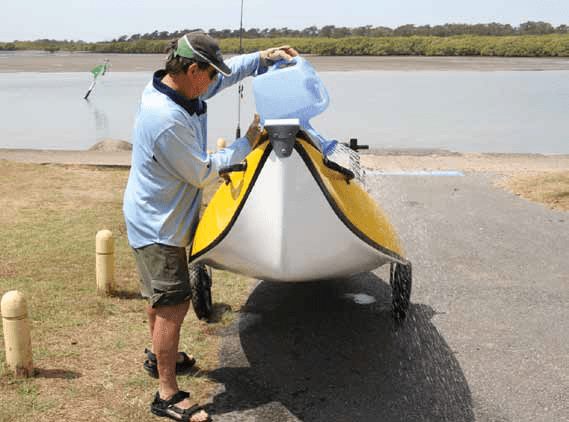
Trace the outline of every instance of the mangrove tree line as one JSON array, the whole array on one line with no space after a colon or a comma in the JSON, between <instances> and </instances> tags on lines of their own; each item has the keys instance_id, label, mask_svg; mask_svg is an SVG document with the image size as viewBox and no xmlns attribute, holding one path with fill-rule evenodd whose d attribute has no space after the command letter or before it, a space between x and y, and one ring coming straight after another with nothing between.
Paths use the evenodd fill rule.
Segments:
<instances>
[{"instance_id":1,"label":"mangrove tree line","mask_svg":"<svg viewBox=\"0 0 569 422\"><path fill-rule=\"evenodd\" d=\"M328 26L318 28L314 26L299 30L285 28L257 29L243 29L243 52L257 51L279 44L291 44L303 54L330 55L411 55L434 56L499 56L526 57L569 56L569 28L566 24L555 27L547 23L530 21L515 27L498 23L482 24L451 24L432 26L403 25L394 29L383 27L368 26L355 28ZM14 41L0 44L0 50L36 49L51 51L63 50L108 53L164 53L170 39L176 39L194 28L172 32L162 31L143 34L125 35L111 41L88 43L82 41L56 40ZM218 39L224 53L238 53L240 48L240 31L208 29L208 33Z\"/></svg>"}]
</instances>

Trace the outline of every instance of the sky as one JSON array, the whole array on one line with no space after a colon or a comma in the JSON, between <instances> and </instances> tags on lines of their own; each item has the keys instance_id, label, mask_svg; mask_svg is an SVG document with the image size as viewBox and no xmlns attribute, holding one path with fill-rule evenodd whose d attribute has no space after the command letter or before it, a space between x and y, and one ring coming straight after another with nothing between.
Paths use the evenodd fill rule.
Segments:
<instances>
[{"instance_id":1,"label":"sky","mask_svg":"<svg viewBox=\"0 0 569 422\"><path fill-rule=\"evenodd\" d=\"M156 30L172 32L187 29L238 29L240 24L241 0L162 0L10 0L2 3L0 21L0 42L46 39L82 41L107 41L127 35L151 33ZM340 27L381 26L393 28L408 24L433 26L448 23L465 23L469 24L494 22L516 26L528 21L544 21L556 26L569 23L569 0L471 0L466 2L458 0L402 0L389 2L382 0L244 0L243 11L243 28L281 28L302 29L312 26L322 27L328 25Z\"/></svg>"}]
</instances>

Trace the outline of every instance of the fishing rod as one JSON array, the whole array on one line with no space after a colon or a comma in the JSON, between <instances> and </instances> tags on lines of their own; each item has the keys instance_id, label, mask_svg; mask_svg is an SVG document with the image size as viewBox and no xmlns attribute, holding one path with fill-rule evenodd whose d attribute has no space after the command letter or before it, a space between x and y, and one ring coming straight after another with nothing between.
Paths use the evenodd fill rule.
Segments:
<instances>
[{"instance_id":1,"label":"fishing rod","mask_svg":"<svg viewBox=\"0 0 569 422\"><path fill-rule=\"evenodd\" d=\"M240 121L241 107L241 103L243 96L243 83L239 81L238 90L238 121L236 131L236 139L241 137ZM240 39L239 54L243 54L242 38L243 30L243 0L241 0L241 5L240 28Z\"/></svg>"}]
</instances>

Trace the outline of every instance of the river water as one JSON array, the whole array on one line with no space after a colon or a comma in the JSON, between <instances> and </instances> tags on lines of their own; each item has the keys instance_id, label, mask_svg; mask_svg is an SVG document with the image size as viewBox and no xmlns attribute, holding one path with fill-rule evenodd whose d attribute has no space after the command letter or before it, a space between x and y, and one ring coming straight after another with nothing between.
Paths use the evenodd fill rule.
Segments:
<instances>
[{"instance_id":1,"label":"river water","mask_svg":"<svg viewBox=\"0 0 569 422\"><path fill-rule=\"evenodd\" d=\"M324 137L344 141L355 138L372 148L417 149L444 149L460 152L480 152L569 154L569 70L553 71L379 71L323 72L319 73L329 91L331 100L328 110L312 120L312 124ZM99 79L88 101L82 99L91 82L90 72L56 73L0 73L0 148L87 149L100 140L110 138L131 141L131 130L140 95L153 72L110 72ZM237 87L232 87L208 101L209 144L214 149L218 137L230 139L234 136L238 113ZM244 133L255 109L250 78L245 84L245 92L241 107L241 126Z\"/></svg>"}]
</instances>

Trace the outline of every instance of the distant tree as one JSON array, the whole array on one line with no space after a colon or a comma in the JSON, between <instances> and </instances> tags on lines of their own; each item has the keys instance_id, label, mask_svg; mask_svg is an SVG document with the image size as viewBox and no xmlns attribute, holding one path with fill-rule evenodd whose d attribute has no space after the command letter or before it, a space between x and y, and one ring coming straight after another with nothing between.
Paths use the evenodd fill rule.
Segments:
<instances>
[{"instance_id":1,"label":"distant tree","mask_svg":"<svg viewBox=\"0 0 569 422\"><path fill-rule=\"evenodd\" d=\"M225 29L217 32L218 36L218 38L227 38L231 37L231 30L227 29Z\"/></svg>"},{"instance_id":2,"label":"distant tree","mask_svg":"<svg viewBox=\"0 0 569 422\"><path fill-rule=\"evenodd\" d=\"M347 37L353 34L350 28L344 27L338 27L340 28L335 28L335 30L333 32L333 37L338 38Z\"/></svg>"},{"instance_id":3,"label":"distant tree","mask_svg":"<svg viewBox=\"0 0 569 422\"><path fill-rule=\"evenodd\" d=\"M393 35L398 36L409 36L414 35L416 30L415 25L409 24L407 25L400 26L393 31Z\"/></svg>"},{"instance_id":4,"label":"distant tree","mask_svg":"<svg viewBox=\"0 0 569 422\"><path fill-rule=\"evenodd\" d=\"M510 35L514 34L515 30L514 29L511 25L507 24L503 24L492 22L494 23L487 24L490 29L490 34L488 35Z\"/></svg>"},{"instance_id":5,"label":"distant tree","mask_svg":"<svg viewBox=\"0 0 569 422\"><path fill-rule=\"evenodd\" d=\"M252 28L245 31L244 32L244 37L247 38L253 39L254 38L259 38L260 36L259 30L256 28Z\"/></svg>"},{"instance_id":6,"label":"distant tree","mask_svg":"<svg viewBox=\"0 0 569 422\"><path fill-rule=\"evenodd\" d=\"M431 28L431 35L445 37L450 35L450 33L448 25L437 25Z\"/></svg>"},{"instance_id":7,"label":"distant tree","mask_svg":"<svg viewBox=\"0 0 569 422\"><path fill-rule=\"evenodd\" d=\"M318 35L318 28L315 26L310 26L301 31L301 35L305 37L313 37Z\"/></svg>"},{"instance_id":8,"label":"distant tree","mask_svg":"<svg viewBox=\"0 0 569 422\"><path fill-rule=\"evenodd\" d=\"M352 33L352 35L359 36L370 36L370 34L372 27L371 25L365 25L367 26L363 26L355 28L351 31Z\"/></svg>"},{"instance_id":9,"label":"distant tree","mask_svg":"<svg viewBox=\"0 0 569 422\"><path fill-rule=\"evenodd\" d=\"M426 25L415 28L415 32L414 35L419 35L426 36L431 35L431 29L430 25Z\"/></svg>"},{"instance_id":10,"label":"distant tree","mask_svg":"<svg viewBox=\"0 0 569 422\"><path fill-rule=\"evenodd\" d=\"M529 21L520 25L519 33L526 35L535 35L550 34L556 32L551 24L543 22L537 22Z\"/></svg>"},{"instance_id":11,"label":"distant tree","mask_svg":"<svg viewBox=\"0 0 569 422\"><path fill-rule=\"evenodd\" d=\"M370 36L375 37L384 37L391 36L393 33L393 29L387 27L383 27L379 26L381 27L374 27L374 28L370 30Z\"/></svg>"},{"instance_id":12,"label":"distant tree","mask_svg":"<svg viewBox=\"0 0 569 422\"><path fill-rule=\"evenodd\" d=\"M322 27L319 35L322 37L332 37L335 30L335 26L333 25L329 25Z\"/></svg>"}]
</instances>

